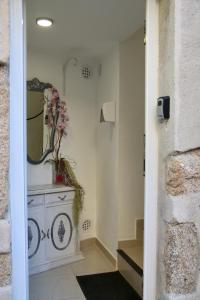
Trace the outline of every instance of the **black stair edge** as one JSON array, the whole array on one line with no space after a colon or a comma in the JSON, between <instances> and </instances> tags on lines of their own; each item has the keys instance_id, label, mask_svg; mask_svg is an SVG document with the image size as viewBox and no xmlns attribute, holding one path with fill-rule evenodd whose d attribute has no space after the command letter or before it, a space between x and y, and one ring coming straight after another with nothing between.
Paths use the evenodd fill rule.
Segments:
<instances>
[{"instance_id":1,"label":"black stair edge","mask_svg":"<svg viewBox=\"0 0 200 300\"><path fill-rule=\"evenodd\" d=\"M135 263L133 259L128 256L123 250L119 249L117 249L118 254L120 254L123 259L142 277L143 277L143 272L142 268Z\"/></svg>"}]
</instances>

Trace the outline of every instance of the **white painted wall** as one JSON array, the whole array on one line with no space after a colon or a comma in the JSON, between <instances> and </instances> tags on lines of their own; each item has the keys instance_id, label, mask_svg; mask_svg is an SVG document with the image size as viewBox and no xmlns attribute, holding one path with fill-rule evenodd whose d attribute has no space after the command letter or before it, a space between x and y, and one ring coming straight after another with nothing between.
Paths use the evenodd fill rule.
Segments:
<instances>
[{"instance_id":1,"label":"white painted wall","mask_svg":"<svg viewBox=\"0 0 200 300\"><path fill-rule=\"evenodd\" d=\"M135 225L136 219L142 219L144 215L144 181L143 170L144 148L144 124L145 84L145 58L144 35L144 29L142 27L127 40L120 44L120 91L119 114L119 232L118 234L119 240L126 240L136 238L136 230Z\"/></svg>"},{"instance_id":2,"label":"white painted wall","mask_svg":"<svg viewBox=\"0 0 200 300\"><path fill-rule=\"evenodd\" d=\"M144 107L145 99L144 94L145 90L144 86L145 82L145 59L144 38L143 27L127 40L123 42L105 57L102 61L102 73L99 79L97 95L98 107L98 114L100 114L100 110L102 103L110 101L116 101L117 113L117 120L115 124L103 123L98 123L97 130L97 224L96 222L97 237L114 256L116 255L117 244L118 240L135 239L135 223L136 219L143 218L144 212L144 184L143 169L144 147Z\"/></svg>"},{"instance_id":3,"label":"white painted wall","mask_svg":"<svg viewBox=\"0 0 200 300\"><path fill-rule=\"evenodd\" d=\"M81 240L95 235L115 257L118 239L129 239L135 237L135 218L143 218L143 186L144 124L144 59L143 28L133 36L119 46L115 46L101 61L101 75L98 74L98 62L84 57L78 57L78 64L74 67L73 62L69 62L66 72L66 97L70 120L67 137L62 142L61 151L62 155L75 162L75 171L80 183L86 191L84 208L81 221L88 218L93 222L90 231L81 231ZM34 52L28 52L28 80L36 76L42 81L53 83L62 93L62 64L59 59ZM52 182L52 170L49 164L43 164L35 166L28 164L28 184L47 184ZM116 101L117 119L115 124L105 123L100 123L100 110L103 102ZM88 80L81 78L81 69L82 65L88 65L92 68L93 74L92 78Z\"/></svg>"},{"instance_id":4,"label":"white painted wall","mask_svg":"<svg viewBox=\"0 0 200 300\"><path fill-rule=\"evenodd\" d=\"M63 156L76 162L75 168L75 172L80 183L85 190L85 198L84 209L82 215L82 220L86 218L92 219L92 228L86 232L80 230L81 239L90 237L95 235L96 196L96 109L96 82L97 78L96 65L95 61L84 58L83 59L79 58L77 66L73 66L73 64L69 63L66 73L66 96L70 119L67 137L63 139L61 147L61 152ZM62 66L62 62L57 58L44 54L38 53L34 51L28 51L28 79L31 79L37 76L40 81L52 83L59 91L62 95L62 85L63 81ZM32 165L28 163L28 185L43 184L48 184L52 183L52 173L51 164L46 164ZM88 80L81 78L80 73L80 66L87 64L91 66L93 70L93 77Z\"/></svg>"},{"instance_id":5,"label":"white painted wall","mask_svg":"<svg viewBox=\"0 0 200 300\"><path fill-rule=\"evenodd\" d=\"M114 256L116 256L118 228L118 192L117 194L118 183L118 115L116 124L102 123L98 122L97 127L97 221L96 225L97 237ZM98 107L98 112L97 117L100 118L100 111L102 103L110 101L116 101L118 111L119 89L119 50L117 46L113 51L108 54L102 61L102 72L99 79L97 95Z\"/></svg>"},{"instance_id":6,"label":"white painted wall","mask_svg":"<svg viewBox=\"0 0 200 300\"><path fill-rule=\"evenodd\" d=\"M67 154L68 158L74 160L76 163L75 171L78 179L85 191L85 196L84 209L82 215L82 221L89 218L92 222L92 228L87 231L81 231L81 238L83 239L95 236L96 204L96 122L97 124L96 115L96 103L97 71L97 62L91 59L83 58L79 57L77 66L73 66L73 63L69 63L66 73L66 96L70 119L67 138L64 140L61 151L66 154ZM93 76L89 79L83 79L81 76L81 67L84 65L88 65L92 70Z\"/></svg>"}]
</instances>

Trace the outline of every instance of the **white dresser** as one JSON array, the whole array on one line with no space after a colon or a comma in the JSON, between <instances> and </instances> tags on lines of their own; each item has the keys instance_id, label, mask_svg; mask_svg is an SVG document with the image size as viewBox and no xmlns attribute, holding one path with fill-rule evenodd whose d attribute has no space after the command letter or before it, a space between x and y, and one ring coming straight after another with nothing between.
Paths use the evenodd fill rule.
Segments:
<instances>
[{"instance_id":1,"label":"white dresser","mask_svg":"<svg viewBox=\"0 0 200 300\"><path fill-rule=\"evenodd\" d=\"M72 206L74 195L74 189L72 188L60 185L43 185L41 186L29 186L28 191L28 242L29 264L29 273L34 274L78 260L83 258L80 252L79 244L76 230L73 226L72 213Z\"/></svg>"}]
</instances>

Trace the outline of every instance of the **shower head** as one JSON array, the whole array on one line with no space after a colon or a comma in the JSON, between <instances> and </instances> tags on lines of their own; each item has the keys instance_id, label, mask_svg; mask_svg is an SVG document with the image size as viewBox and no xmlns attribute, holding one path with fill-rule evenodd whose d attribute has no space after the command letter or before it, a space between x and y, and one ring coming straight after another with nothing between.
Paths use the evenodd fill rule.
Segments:
<instances>
[{"instance_id":1,"label":"shower head","mask_svg":"<svg viewBox=\"0 0 200 300\"><path fill-rule=\"evenodd\" d=\"M63 68L65 71L67 67L70 62L73 61L73 66L76 66L78 62L78 58L76 57L71 57L67 59L63 66Z\"/></svg>"},{"instance_id":2,"label":"shower head","mask_svg":"<svg viewBox=\"0 0 200 300\"><path fill-rule=\"evenodd\" d=\"M70 57L70 59L69 57L65 63L64 62L63 69L63 94L65 97L65 92L66 92L65 88L66 74L66 70L68 66L71 61L73 62L73 66L76 66L78 63L78 58L76 57Z\"/></svg>"}]
</instances>

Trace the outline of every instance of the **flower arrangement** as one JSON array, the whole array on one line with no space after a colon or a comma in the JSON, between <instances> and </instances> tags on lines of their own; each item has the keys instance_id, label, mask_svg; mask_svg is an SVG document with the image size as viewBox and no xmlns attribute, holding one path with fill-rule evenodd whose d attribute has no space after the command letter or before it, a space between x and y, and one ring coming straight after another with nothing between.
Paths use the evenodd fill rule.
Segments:
<instances>
[{"instance_id":1,"label":"flower arrangement","mask_svg":"<svg viewBox=\"0 0 200 300\"><path fill-rule=\"evenodd\" d=\"M74 196L72 211L73 209L73 221L75 226L78 227L80 213L83 208L83 204L84 194L85 194L84 190L78 182L72 167L69 161L70 160L68 160L64 158L60 158L60 168L61 174L63 178L63 183L67 186L71 186L75 188L75 198Z\"/></svg>"},{"instance_id":2,"label":"flower arrangement","mask_svg":"<svg viewBox=\"0 0 200 300\"><path fill-rule=\"evenodd\" d=\"M66 105L64 101L61 101L60 96L57 89L55 87L51 87L53 88L48 89L48 93L46 97L47 107L45 117L45 124L48 126L49 130L55 130L55 139L54 150L52 155L53 157L52 161L54 162L55 170L55 177L54 179L55 183L62 183L63 181L63 177L61 173L61 162L60 157L61 159L60 150L62 137L68 134L66 130L69 119L67 112Z\"/></svg>"},{"instance_id":3,"label":"flower arrangement","mask_svg":"<svg viewBox=\"0 0 200 300\"><path fill-rule=\"evenodd\" d=\"M69 119L65 102L61 100L57 89L53 87L49 89L49 93L46 99L47 103L47 108L45 118L45 123L49 129L55 129L55 141L53 155L52 153L53 159L46 161L53 163L55 170L55 183L63 183L67 186L73 186L75 189L75 195L73 203L73 216L74 226L78 227L80 213L83 207L84 190L80 185L77 180L74 172L68 160L62 157L60 153L61 142L63 137L67 135L67 127Z\"/></svg>"},{"instance_id":4,"label":"flower arrangement","mask_svg":"<svg viewBox=\"0 0 200 300\"><path fill-rule=\"evenodd\" d=\"M54 147L55 157L53 158L58 159L58 158L61 142L62 137L67 134L66 128L69 120L68 113L67 115L66 103L63 101L61 101L58 91L54 87L49 89L50 91L46 97L47 104L47 108L45 116L45 123L48 127L50 129L55 129L56 137L56 141Z\"/></svg>"}]
</instances>

